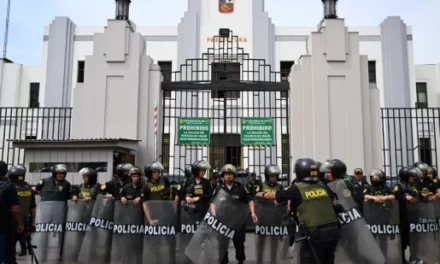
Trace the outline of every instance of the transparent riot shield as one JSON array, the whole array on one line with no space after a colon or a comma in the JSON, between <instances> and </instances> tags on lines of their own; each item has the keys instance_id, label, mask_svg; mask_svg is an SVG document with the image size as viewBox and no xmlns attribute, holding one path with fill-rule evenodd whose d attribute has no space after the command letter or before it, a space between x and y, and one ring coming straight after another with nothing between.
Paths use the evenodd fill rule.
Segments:
<instances>
[{"instance_id":1,"label":"transparent riot shield","mask_svg":"<svg viewBox=\"0 0 440 264\"><path fill-rule=\"evenodd\" d=\"M33 236L33 244L38 247L33 251L40 262L49 264L52 263L59 263L61 256L61 252L63 245L64 227L66 216L67 203L63 201L45 201L39 203L36 213L36 231Z\"/></svg>"},{"instance_id":2,"label":"transparent riot shield","mask_svg":"<svg viewBox=\"0 0 440 264\"><path fill-rule=\"evenodd\" d=\"M376 240L386 259L387 263L402 263L400 226L399 209L398 201L385 201L385 203L376 203L373 201L365 201L363 206L364 210L364 218L371 232Z\"/></svg>"},{"instance_id":3,"label":"transparent riot shield","mask_svg":"<svg viewBox=\"0 0 440 264\"><path fill-rule=\"evenodd\" d=\"M275 205L274 201L258 199L255 202L255 208L258 221L255 227L255 233L256 237L255 239L256 245L254 249L256 254L257 264L270 263L287 263L288 259L284 252L281 251L284 249L284 242L289 240L289 226L284 222L283 224L283 218L286 214L287 207L285 203Z\"/></svg>"},{"instance_id":4,"label":"transparent riot shield","mask_svg":"<svg viewBox=\"0 0 440 264\"><path fill-rule=\"evenodd\" d=\"M69 200L67 206L67 213L65 229L63 250L62 255L62 264L76 263L79 255L82 243L86 233L87 226L90 221L92 212L95 202L94 200L86 201L80 200L76 202Z\"/></svg>"},{"instance_id":5,"label":"transparent riot shield","mask_svg":"<svg viewBox=\"0 0 440 264\"><path fill-rule=\"evenodd\" d=\"M337 263L354 263L359 264L363 263L368 264L385 264L385 258L375 239L369 229L364 219L358 209L356 204L351 195L351 193L347 188L345 181L341 179L339 179L327 184L337 196L337 203L343 207L344 212L338 214L338 219L341 225L341 238L338 244L335 261Z\"/></svg>"},{"instance_id":6,"label":"transparent riot shield","mask_svg":"<svg viewBox=\"0 0 440 264\"><path fill-rule=\"evenodd\" d=\"M222 190L219 190L215 196L208 211L205 215L196 232L193 236L186 249L185 253L193 263L198 264L219 263L219 259L221 259L226 255L230 240L233 239L235 232L243 226L249 213L248 206L245 204L233 199L229 194Z\"/></svg>"},{"instance_id":7,"label":"transparent riot shield","mask_svg":"<svg viewBox=\"0 0 440 264\"><path fill-rule=\"evenodd\" d=\"M422 202L418 201L416 204L407 204L408 220L410 227L410 231L409 235L410 241L410 254L412 260L420 261L424 261L424 263L436 263L439 254L438 245L438 224L435 215L435 206L433 202Z\"/></svg>"},{"instance_id":8,"label":"transparent riot shield","mask_svg":"<svg viewBox=\"0 0 440 264\"><path fill-rule=\"evenodd\" d=\"M130 263L135 264L141 264L142 262L144 226L144 216L142 208L142 204L134 205L132 201L128 201L128 203L124 205L119 201L115 201L113 233L111 253L111 263L116 264L126 264Z\"/></svg>"},{"instance_id":9,"label":"transparent riot shield","mask_svg":"<svg viewBox=\"0 0 440 264\"><path fill-rule=\"evenodd\" d=\"M106 199L105 195L98 195L95 202L92 213L81 248L78 259L79 263L86 264L94 263L95 264L106 264L110 262L110 258L113 230L113 222L115 199Z\"/></svg>"},{"instance_id":10,"label":"transparent riot shield","mask_svg":"<svg viewBox=\"0 0 440 264\"><path fill-rule=\"evenodd\" d=\"M178 261L179 264L193 264L185 254L185 250L189 243L192 237L196 232L198 228L200 223L205 215L208 207L198 207L193 204L183 204L181 211L180 228L179 256Z\"/></svg>"},{"instance_id":11,"label":"transparent riot shield","mask_svg":"<svg viewBox=\"0 0 440 264\"><path fill-rule=\"evenodd\" d=\"M146 218L145 221L144 240L143 261L144 263L153 264L161 264L163 263L176 264L176 245L177 223L177 218L174 211L174 201L170 200L152 200L147 202L146 201L147 209L153 222L151 224Z\"/></svg>"}]
</instances>

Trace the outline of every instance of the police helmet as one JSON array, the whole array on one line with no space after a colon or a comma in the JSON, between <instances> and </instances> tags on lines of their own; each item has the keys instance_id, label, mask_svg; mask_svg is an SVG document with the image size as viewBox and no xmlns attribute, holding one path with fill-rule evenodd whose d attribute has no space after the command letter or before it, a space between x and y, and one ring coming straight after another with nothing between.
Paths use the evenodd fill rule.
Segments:
<instances>
[{"instance_id":1,"label":"police helmet","mask_svg":"<svg viewBox=\"0 0 440 264\"><path fill-rule=\"evenodd\" d=\"M54 177L58 174L63 174L65 177L67 174L67 166L64 164L57 164L59 165L55 165L52 170L52 176Z\"/></svg>"},{"instance_id":2,"label":"police helmet","mask_svg":"<svg viewBox=\"0 0 440 264\"><path fill-rule=\"evenodd\" d=\"M221 170L220 174L221 174L223 178L224 176L224 174L227 173L232 173L234 176L235 178L237 175L237 171L236 167L231 164L227 164L225 165L221 168Z\"/></svg>"},{"instance_id":3,"label":"police helmet","mask_svg":"<svg viewBox=\"0 0 440 264\"><path fill-rule=\"evenodd\" d=\"M409 176L409 172L411 169L411 167L404 167L399 170L399 180L404 182L408 182Z\"/></svg>"},{"instance_id":4,"label":"police helmet","mask_svg":"<svg viewBox=\"0 0 440 264\"><path fill-rule=\"evenodd\" d=\"M373 169L373 170L370 174L370 180L373 185L382 185L386 183L386 177L385 172L381 170L376 168L377 169ZM378 176L379 178L379 180L373 180L373 176Z\"/></svg>"},{"instance_id":5,"label":"police helmet","mask_svg":"<svg viewBox=\"0 0 440 264\"><path fill-rule=\"evenodd\" d=\"M276 165L270 164L265 167L264 173L266 180L271 176L273 176L277 178L277 180L279 176L281 172L281 171L280 167Z\"/></svg>"},{"instance_id":6,"label":"police helmet","mask_svg":"<svg viewBox=\"0 0 440 264\"><path fill-rule=\"evenodd\" d=\"M326 170L330 170L330 171L332 175L335 179L341 179L345 177L347 170L346 164L342 161L338 159L332 159L328 160L321 166L320 171L324 172L325 174Z\"/></svg>"},{"instance_id":7,"label":"police helmet","mask_svg":"<svg viewBox=\"0 0 440 264\"><path fill-rule=\"evenodd\" d=\"M97 177L98 177L97 173L94 169L87 167L83 168L78 172L84 177L87 176L88 178L88 183L93 185L97 183Z\"/></svg>"},{"instance_id":8,"label":"police helmet","mask_svg":"<svg viewBox=\"0 0 440 264\"><path fill-rule=\"evenodd\" d=\"M136 166L132 167L129 171L128 175L131 177L134 175L138 175L141 176L142 174L141 169L138 167L134 167Z\"/></svg>"},{"instance_id":9,"label":"police helmet","mask_svg":"<svg viewBox=\"0 0 440 264\"><path fill-rule=\"evenodd\" d=\"M417 167L414 167L410 169L408 173L409 175L409 177L413 177L417 178L422 179L424 176L423 172Z\"/></svg>"},{"instance_id":10,"label":"police helmet","mask_svg":"<svg viewBox=\"0 0 440 264\"><path fill-rule=\"evenodd\" d=\"M201 160L193 163L191 168L192 174L196 177L198 177L200 171L206 171L210 169L211 169L211 167L209 163L203 160Z\"/></svg>"},{"instance_id":11,"label":"police helmet","mask_svg":"<svg viewBox=\"0 0 440 264\"><path fill-rule=\"evenodd\" d=\"M21 164L14 166L22 169L23 169L26 174L27 170L27 169L24 165Z\"/></svg>"},{"instance_id":12,"label":"police helmet","mask_svg":"<svg viewBox=\"0 0 440 264\"><path fill-rule=\"evenodd\" d=\"M427 174L431 174L433 175L433 179L436 179L437 177L437 170L433 167L428 167Z\"/></svg>"},{"instance_id":13,"label":"police helmet","mask_svg":"<svg viewBox=\"0 0 440 264\"><path fill-rule=\"evenodd\" d=\"M419 161L419 162L414 163L413 167L420 169L424 177L425 176L426 176L428 168L429 168L428 164Z\"/></svg>"},{"instance_id":14,"label":"police helmet","mask_svg":"<svg viewBox=\"0 0 440 264\"><path fill-rule=\"evenodd\" d=\"M187 165L185 168L184 174L185 172L185 177L188 178L192 177L192 167L191 165Z\"/></svg>"},{"instance_id":15,"label":"police helmet","mask_svg":"<svg viewBox=\"0 0 440 264\"><path fill-rule=\"evenodd\" d=\"M146 165L145 168L145 174L148 179L151 179L152 175L153 172L157 172L161 173L159 172L165 169L164 168L163 165L159 162L155 161L157 162L152 162Z\"/></svg>"},{"instance_id":16,"label":"police helmet","mask_svg":"<svg viewBox=\"0 0 440 264\"><path fill-rule=\"evenodd\" d=\"M118 164L115 169L115 175L120 178L124 177L125 173L124 164Z\"/></svg>"},{"instance_id":17,"label":"police helmet","mask_svg":"<svg viewBox=\"0 0 440 264\"><path fill-rule=\"evenodd\" d=\"M21 167L19 166L13 166L15 167L11 167L8 173L8 177L11 182L24 182L25 178L26 171Z\"/></svg>"},{"instance_id":18,"label":"police helmet","mask_svg":"<svg viewBox=\"0 0 440 264\"><path fill-rule=\"evenodd\" d=\"M130 163L125 163L123 166L124 172L124 176L129 176L129 172L132 167L133 169L133 165Z\"/></svg>"},{"instance_id":19,"label":"police helmet","mask_svg":"<svg viewBox=\"0 0 440 264\"><path fill-rule=\"evenodd\" d=\"M294 172L296 175L296 177L299 181L304 182L315 182L319 181L318 177L318 173L319 169L317 164L316 161L310 158L301 158L297 160L296 161L294 165Z\"/></svg>"},{"instance_id":20,"label":"police helmet","mask_svg":"<svg viewBox=\"0 0 440 264\"><path fill-rule=\"evenodd\" d=\"M316 161L319 170L318 173L318 177L320 181L324 181L325 179L325 172L321 171L320 169L322 166L322 162L317 161L317 163Z\"/></svg>"}]
</instances>

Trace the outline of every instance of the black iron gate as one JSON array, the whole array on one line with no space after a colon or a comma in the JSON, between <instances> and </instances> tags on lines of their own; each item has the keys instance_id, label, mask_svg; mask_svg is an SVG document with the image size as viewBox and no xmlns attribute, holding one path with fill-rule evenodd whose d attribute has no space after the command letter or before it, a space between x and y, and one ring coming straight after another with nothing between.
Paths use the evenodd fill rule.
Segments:
<instances>
[{"instance_id":1,"label":"black iron gate","mask_svg":"<svg viewBox=\"0 0 440 264\"><path fill-rule=\"evenodd\" d=\"M185 64L180 66L180 71L170 73L172 78L165 78L162 84L163 98L163 131L162 160L167 174L180 174L186 165L201 159L208 160L213 169L218 169L228 163L233 164L245 172L254 172L258 175L263 175L266 164L278 164L282 169L282 179L290 181L289 128L289 84L286 80L282 81L280 72L273 72L271 66L263 59L252 59L239 46L238 37L232 36L228 38L214 37L213 48L208 48L208 52L202 54L201 58L187 59ZM241 144L240 136L241 128L240 123L242 117L263 117L272 118L274 125L275 144L271 145L246 146ZM180 117L186 117L209 118L210 126L210 144L204 145L178 145L178 121Z\"/></svg>"}]
</instances>

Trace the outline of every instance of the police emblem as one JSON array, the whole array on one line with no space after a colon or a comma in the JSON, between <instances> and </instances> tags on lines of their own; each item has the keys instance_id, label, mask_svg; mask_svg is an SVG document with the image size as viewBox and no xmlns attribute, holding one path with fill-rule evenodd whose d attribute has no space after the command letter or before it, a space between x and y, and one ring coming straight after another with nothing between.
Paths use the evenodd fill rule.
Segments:
<instances>
[{"instance_id":1,"label":"police emblem","mask_svg":"<svg viewBox=\"0 0 440 264\"><path fill-rule=\"evenodd\" d=\"M259 192L260 190L260 188L258 184L256 187L256 191Z\"/></svg>"},{"instance_id":2,"label":"police emblem","mask_svg":"<svg viewBox=\"0 0 440 264\"><path fill-rule=\"evenodd\" d=\"M346 189L343 191L343 194L345 197L349 197L351 194L350 190Z\"/></svg>"},{"instance_id":3,"label":"police emblem","mask_svg":"<svg viewBox=\"0 0 440 264\"><path fill-rule=\"evenodd\" d=\"M106 185L104 184L101 185L101 190L105 190L106 189Z\"/></svg>"},{"instance_id":4,"label":"police emblem","mask_svg":"<svg viewBox=\"0 0 440 264\"><path fill-rule=\"evenodd\" d=\"M58 187L59 191L63 191L63 186L60 186Z\"/></svg>"},{"instance_id":5,"label":"police emblem","mask_svg":"<svg viewBox=\"0 0 440 264\"><path fill-rule=\"evenodd\" d=\"M232 13L234 10L234 0L219 0L219 12L222 13Z\"/></svg>"},{"instance_id":6,"label":"police emblem","mask_svg":"<svg viewBox=\"0 0 440 264\"><path fill-rule=\"evenodd\" d=\"M43 180L40 180L39 183L41 186L43 184Z\"/></svg>"},{"instance_id":7,"label":"police emblem","mask_svg":"<svg viewBox=\"0 0 440 264\"><path fill-rule=\"evenodd\" d=\"M396 185L393 190L396 192L399 190L398 186Z\"/></svg>"},{"instance_id":8,"label":"police emblem","mask_svg":"<svg viewBox=\"0 0 440 264\"><path fill-rule=\"evenodd\" d=\"M181 186L180 183L177 187L177 190L181 190Z\"/></svg>"}]
</instances>

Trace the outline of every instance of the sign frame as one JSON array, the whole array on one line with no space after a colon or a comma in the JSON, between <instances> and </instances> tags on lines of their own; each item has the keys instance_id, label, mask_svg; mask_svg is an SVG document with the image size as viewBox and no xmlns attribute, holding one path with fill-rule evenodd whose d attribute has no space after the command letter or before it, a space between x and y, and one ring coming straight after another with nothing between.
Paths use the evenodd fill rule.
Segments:
<instances>
[{"instance_id":1,"label":"sign frame","mask_svg":"<svg viewBox=\"0 0 440 264\"><path fill-rule=\"evenodd\" d=\"M258 146L262 147L265 146L274 146L276 145L276 141L275 136L276 136L275 129L275 118L269 117L241 117L240 120L240 142L242 146L249 146L247 147ZM243 123L244 125L246 123L250 121L256 125L261 125L261 123L270 123L272 128L269 133L271 134L271 142L263 143L254 142L254 143L249 142L245 142L244 143L243 138L245 134L243 128Z\"/></svg>"},{"instance_id":2,"label":"sign frame","mask_svg":"<svg viewBox=\"0 0 440 264\"><path fill-rule=\"evenodd\" d=\"M210 118L198 117L179 117L177 120L177 134L176 132L177 140L177 145L182 146L209 146L211 143L211 122ZM199 125L204 125L204 126L208 125L208 131L203 133L209 134L208 135L208 140L206 141L200 142L190 141L186 141L182 144L181 132L182 134L180 127L184 125L187 123L188 121L191 125L195 125L195 126ZM193 130L194 132L198 130Z\"/></svg>"}]
</instances>

